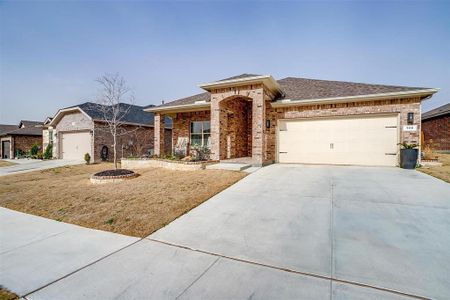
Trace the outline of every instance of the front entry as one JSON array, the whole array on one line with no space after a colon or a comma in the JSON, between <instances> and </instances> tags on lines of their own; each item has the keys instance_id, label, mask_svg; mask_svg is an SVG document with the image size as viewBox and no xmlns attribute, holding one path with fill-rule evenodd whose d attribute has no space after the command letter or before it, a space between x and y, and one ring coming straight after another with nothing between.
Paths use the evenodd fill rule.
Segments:
<instances>
[{"instance_id":1,"label":"front entry","mask_svg":"<svg viewBox=\"0 0 450 300\"><path fill-rule=\"evenodd\" d=\"M284 120L280 121L278 146L279 152L277 160L281 163L339 164L379 166L397 166L398 139L397 116L393 116L353 117L320 119Z\"/></svg>"},{"instance_id":2,"label":"front entry","mask_svg":"<svg viewBox=\"0 0 450 300\"><path fill-rule=\"evenodd\" d=\"M222 101L220 104L220 144L221 146L220 159L230 159L246 157L252 157L252 102L244 98L232 98Z\"/></svg>"},{"instance_id":3,"label":"front entry","mask_svg":"<svg viewBox=\"0 0 450 300\"><path fill-rule=\"evenodd\" d=\"M9 159L11 158L10 155L11 144L10 141L2 141L2 158L5 159Z\"/></svg>"}]
</instances>

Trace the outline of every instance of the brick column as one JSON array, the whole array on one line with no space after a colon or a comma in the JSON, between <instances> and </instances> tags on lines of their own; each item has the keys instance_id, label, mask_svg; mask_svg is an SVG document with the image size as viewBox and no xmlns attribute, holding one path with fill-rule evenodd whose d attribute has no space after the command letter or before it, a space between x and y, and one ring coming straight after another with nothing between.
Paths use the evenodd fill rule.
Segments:
<instances>
[{"instance_id":1,"label":"brick column","mask_svg":"<svg viewBox=\"0 0 450 300\"><path fill-rule=\"evenodd\" d=\"M252 110L252 158L253 164L261 166L264 162L264 157L263 152L265 148L264 145L265 141L264 137L265 115L265 105L263 89L261 88L256 90L253 97Z\"/></svg>"},{"instance_id":2,"label":"brick column","mask_svg":"<svg viewBox=\"0 0 450 300\"><path fill-rule=\"evenodd\" d=\"M165 143L165 117L164 115L159 113L155 113L154 120L154 154L157 155L164 155Z\"/></svg>"},{"instance_id":3,"label":"brick column","mask_svg":"<svg viewBox=\"0 0 450 300\"><path fill-rule=\"evenodd\" d=\"M211 153L210 158L213 160L220 160L220 113L219 100L213 96L211 96L211 120L210 124L211 128Z\"/></svg>"}]
</instances>

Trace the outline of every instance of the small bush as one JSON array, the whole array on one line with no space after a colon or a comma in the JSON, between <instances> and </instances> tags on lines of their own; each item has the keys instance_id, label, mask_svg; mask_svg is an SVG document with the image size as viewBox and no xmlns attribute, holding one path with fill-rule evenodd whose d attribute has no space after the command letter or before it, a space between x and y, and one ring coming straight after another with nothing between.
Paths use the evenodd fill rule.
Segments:
<instances>
[{"instance_id":1,"label":"small bush","mask_svg":"<svg viewBox=\"0 0 450 300\"><path fill-rule=\"evenodd\" d=\"M16 152L16 153L15 157L20 158L24 156L25 156L26 153L22 150L21 149L17 149Z\"/></svg>"},{"instance_id":2,"label":"small bush","mask_svg":"<svg viewBox=\"0 0 450 300\"><path fill-rule=\"evenodd\" d=\"M84 155L84 159L86 162L86 164L89 164L90 162L91 157L89 153L87 153Z\"/></svg>"},{"instance_id":3,"label":"small bush","mask_svg":"<svg viewBox=\"0 0 450 300\"><path fill-rule=\"evenodd\" d=\"M192 161L205 161L209 160L211 152L209 148L207 147L193 146L191 149L191 153Z\"/></svg>"},{"instance_id":4,"label":"small bush","mask_svg":"<svg viewBox=\"0 0 450 300\"><path fill-rule=\"evenodd\" d=\"M43 155L44 159L51 159L53 155L52 154L53 145L50 143L49 143L46 148Z\"/></svg>"},{"instance_id":5,"label":"small bush","mask_svg":"<svg viewBox=\"0 0 450 300\"><path fill-rule=\"evenodd\" d=\"M43 159L43 153L39 151L36 155L35 158L39 159Z\"/></svg>"},{"instance_id":6,"label":"small bush","mask_svg":"<svg viewBox=\"0 0 450 300\"><path fill-rule=\"evenodd\" d=\"M39 151L39 147L37 143L36 143L31 147L30 154L31 156L35 156L37 155Z\"/></svg>"}]
</instances>

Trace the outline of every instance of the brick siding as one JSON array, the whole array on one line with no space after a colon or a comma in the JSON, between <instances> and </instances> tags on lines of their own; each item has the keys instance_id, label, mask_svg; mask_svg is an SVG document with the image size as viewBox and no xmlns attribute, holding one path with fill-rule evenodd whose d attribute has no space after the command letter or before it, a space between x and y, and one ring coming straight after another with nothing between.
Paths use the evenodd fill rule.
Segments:
<instances>
[{"instance_id":1,"label":"brick siding","mask_svg":"<svg viewBox=\"0 0 450 300\"><path fill-rule=\"evenodd\" d=\"M83 113L79 112L75 113L69 113L63 116L56 126L57 137L54 141L54 146L53 153L59 158L61 158L60 140L62 135L61 133L70 132L93 131L91 143L91 155L93 162L97 162L101 161L101 150L103 146L107 146L109 151L108 156L109 161L113 161L113 139L111 134L105 124L100 122L94 122ZM143 127L131 125L127 125L122 128L126 134L122 134L118 137L117 146L117 157L141 156L148 154L149 149L154 149L154 127ZM165 146L168 152L172 148L170 142L172 133L170 129L165 129L165 135L168 141Z\"/></svg>"},{"instance_id":2,"label":"brick siding","mask_svg":"<svg viewBox=\"0 0 450 300\"><path fill-rule=\"evenodd\" d=\"M154 127L143 127L127 125L122 127L120 135L117 141L117 158L126 157L138 157L149 154L149 150L154 150ZM113 138L107 127L103 124L99 122L96 122L94 128L94 161L101 161L101 150L103 146L107 146L109 151L108 161L113 161ZM166 142L165 147L166 151L170 152L171 146L171 140L172 130L166 128L165 133Z\"/></svg>"},{"instance_id":3,"label":"brick siding","mask_svg":"<svg viewBox=\"0 0 450 300\"><path fill-rule=\"evenodd\" d=\"M68 113L64 115L61 119L56 125L56 137L54 140L53 151L53 155L57 158L62 158L62 147L61 142L62 136L64 132L87 131L93 131L94 127L94 124L92 120L84 114L80 112L73 113ZM91 153L89 154L93 157L92 152L93 154L93 150L91 147ZM92 146L92 140L91 143Z\"/></svg>"},{"instance_id":4,"label":"brick siding","mask_svg":"<svg viewBox=\"0 0 450 300\"><path fill-rule=\"evenodd\" d=\"M190 125L192 121L211 121L211 116L210 111L198 111L196 112L187 112L179 113L175 114L172 118L173 127L172 142L172 146L175 147L179 138L187 138L190 142ZM189 149L189 144L188 147Z\"/></svg>"},{"instance_id":5,"label":"brick siding","mask_svg":"<svg viewBox=\"0 0 450 300\"><path fill-rule=\"evenodd\" d=\"M211 120L211 158L216 160L231 157L251 156L255 165L261 165L272 163L276 160L276 133L278 120L285 119L331 117L372 114L399 114L400 136L400 142L419 143L421 121L420 108L420 98L392 99L386 100L298 106L275 108L271 106L272 95L263 85L249 85L237 87L211 90L211 111L204 111L184 113L177 113L173 119L173 146L177 141L178 137L189 137L190 121L196 121ZM407 115L409 111L414 113L413 125L417 125L417 131L413 132L403 131L403 125L407 125ZM266 120L270 121L270 126L266 129Z\"/></svg>"},{"instance_id":6,"label":"brick siding","mask_svg":"<svg viewBox=\"0 0 450 300\"><path fill-rule=\"evenodd\" d=\"M420 143L420 98L409 98L407 99L396 99L376 101L358 102L302 106L293 107L277 108L268 107L266 110L266 116L271 122L270 128L266 130L267 144L265 160L267 162L274 162L276 155L276 129L277 121L281 119L287 119L306 118L344 116L371 114L394 113L400 114L400 142ZM403 125L407 125L407 116L408 112L414 112L414 120L413 124L419 129L415 132L406 132L402 130Z\"/></svg>"},{"instance_id":7,"label":"brick siding","mask_svg":"<svg viewBox=\"0 0 450 300\"><path fill-rule=\"evenodd\" d=\"M440 116L422 121L422 129L424 136L424 144L430 146L434 150L443 150L450 151L450 114Z\"/></svg>"}]
</instances>

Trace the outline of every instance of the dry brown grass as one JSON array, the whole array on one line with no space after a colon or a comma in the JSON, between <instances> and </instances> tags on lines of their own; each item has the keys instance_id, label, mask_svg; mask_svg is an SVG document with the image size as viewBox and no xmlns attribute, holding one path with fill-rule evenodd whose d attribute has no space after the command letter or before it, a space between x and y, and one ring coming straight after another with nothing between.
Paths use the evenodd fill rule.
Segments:
<instances>
[{"instance_id":1,"label":"dry brown grass","mask_svg":"<svg viewBox=\"0 0 450 300\"><path fill-rule=\"evenodd\" d=\"M435 153L434 157L435 156L438 156L439 162L441 162L443 166L425 167L423 167L417 169L422 172L438 178L450 183L450 154L439 153Z\"/></svg>"},{"instance_id":2,"label":"dry brown grass","mask_svg":"<svg viewBox=\"0 0 450 300\"><path fill-rule=\"evenodd\" d=\"M113 167L109 163L99 165L77 165L3 177L0 180L0 205L12 209L86 227L100 229L133 236L144 237L157 230L239 180L244 177L245 173L239 172L216 170L188 171L175 171L159 168L139 170L140 176L134 179L112 184L94 185L89 182L90 174Z\"/></svg>"},{"instance_id":3,"label":"dry brown grass","mask_svg":"<svg viewBox=\"0 0 450 300\"><path fill-rule=\"evenodd\" d=\"M17 164L8 161L2 160L0 158L0 167L4 167L16 165Z\"/></svg>"},{"instance_id":4,"label":"dry brown grass","mask_svg":"<svg viewBox=\"0 0 450 300\"><path fill-rule=\"evenodd\" d=\"M7 290L0 287L0 300L12 300L19 299L17 295Z\"/></svg>"}]
</instances>

